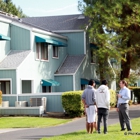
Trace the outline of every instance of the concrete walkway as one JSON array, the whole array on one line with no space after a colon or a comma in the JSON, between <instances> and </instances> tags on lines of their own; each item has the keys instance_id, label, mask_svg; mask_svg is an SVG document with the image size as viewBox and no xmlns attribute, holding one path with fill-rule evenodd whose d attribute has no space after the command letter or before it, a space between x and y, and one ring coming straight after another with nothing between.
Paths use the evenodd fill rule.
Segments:
<instances>
[{"instance_id":1,"label":"concrete walkway","mask_svg":"<svg viewBox=\"0 0 140 140\"><path fill-rule=\"evenodd\" d=\"M0 140L38 140L42 138L43 137L49 137L53 136L58 135L69 133L85 129L85 117L79 119L75 119L74 121L61 125L52 127L44 128L37 128L13 129L0 129ZM135 118L140 117L140 105L134 105L130 107L130 115L131 119ZM114 124L119 122L118 117L118 115L116 111L115 110L111 110L110 113L108 123L110 125Z\"/></svg>"}]
</instances>

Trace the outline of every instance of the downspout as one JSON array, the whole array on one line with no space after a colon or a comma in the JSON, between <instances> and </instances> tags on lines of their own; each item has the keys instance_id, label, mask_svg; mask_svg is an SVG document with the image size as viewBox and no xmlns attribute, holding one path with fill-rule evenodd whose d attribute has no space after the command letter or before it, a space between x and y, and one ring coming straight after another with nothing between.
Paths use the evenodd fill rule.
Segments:
<instances>
[{"instance_id":1,"label":"downspout","mask_svg":"<svg viewBox=\"0 0 140 140\"><path fill-rule=\"evenodd\" d=\"M116 80L113 80L111 83L111 89L115 90L116 92ZM116 74L110 62L110 59L108 57L108 61L109 65L111 68L114 75L114 79L116 79Z\"/></svg>"},{"instance_id":2,"label":"downspout","mask_svg":"<svg viewBox=\"0 0 140 140\"><path fill-rule=\"evenodd\" d=\"M75 91L75 74L73 74L73 91Z\"/></svg>"}]
</instances>

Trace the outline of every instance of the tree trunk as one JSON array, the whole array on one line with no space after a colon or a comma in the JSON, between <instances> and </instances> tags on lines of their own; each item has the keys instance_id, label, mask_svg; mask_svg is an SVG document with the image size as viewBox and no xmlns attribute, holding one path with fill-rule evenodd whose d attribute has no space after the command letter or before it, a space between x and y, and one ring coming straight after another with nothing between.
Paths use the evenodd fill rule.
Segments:
<instances>
[{"instance_id":1,"label":"tree trunk","mask_svg":"<svg viewBox=\"0 0 140 140\"><path fill-rule=\"evenodd\" d=\"M123 61L122 59L121 64L121 69L120 80L123 80L125 78L129 78L130 72L131 56L130 53L127 53L126 56L126 61Z\"/></svg>"}]
</instances>

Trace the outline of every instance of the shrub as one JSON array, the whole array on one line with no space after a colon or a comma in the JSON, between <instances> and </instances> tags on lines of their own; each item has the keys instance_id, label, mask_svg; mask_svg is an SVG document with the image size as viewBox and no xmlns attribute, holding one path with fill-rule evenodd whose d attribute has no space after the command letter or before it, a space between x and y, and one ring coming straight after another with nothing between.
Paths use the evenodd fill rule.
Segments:
<instances>
[{"instance_id":1,"label":"shrub","mask_svg":"<svg viewBox=\"0 0 140 140\"><path fill-rule=\"evenodd\" d=\"M82 116L82 115L84 111L83 105L81 100L81 96L83 92L84 91L71 91L67 92L64 92L62 95L62 103L63 107L68 115L71 117L77 117Z\"/></svg>"},{"instance_id":2,"label":"shrub","mask_svg":"<svg viewBox=\"0 0 140 140\"><path fill-rule=\"evenodd\" d=\"M116 92L114 90L110 89L110 105L111 107L115 107L117 103L117 101Z\"/></svg>"}]
</instances>

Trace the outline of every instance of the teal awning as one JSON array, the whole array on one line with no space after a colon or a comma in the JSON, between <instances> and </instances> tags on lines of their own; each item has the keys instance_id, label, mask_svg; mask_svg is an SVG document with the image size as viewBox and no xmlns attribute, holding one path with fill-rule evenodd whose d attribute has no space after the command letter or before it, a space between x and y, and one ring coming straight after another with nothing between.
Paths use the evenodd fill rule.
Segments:
<instances>
[{"instance_id":1,"label":"teal awning","mask_svg":"<svg viewBox=\"0 0 140 140\"><path fill-rule=\"evenodd\" d=\"M60 82L59 84L57 81L50 79L46 79L48 80L41 80L42 86L60 86Z\"/></svg>"},{"instance_id":2,"label":"teal awning","mask_svg":"<svg viewBox=\"0 0 140 140\"><path fill-rule=\"evenodd\" d=\"M1 41L6 40L8 41L12 39L11 38L7 36L5 36L1 34L0 35L0 39Z\"/></svg>"},{"instance_id":3,"label":"teal awning","mask_svg":"<svg viewBox=\"0 0 140 140\"><path fill-rule=\"evenodd\" d=\"M90 47L97 50L100 48L98 46L92 43L90 43Z\"/></svg>"},{"instance_id":4,"label":"teal awning","mask_svg":"<svg viewBox=\"0 0 140 140\"><path fill-rule=\"evenodd\" d=\"M84 85L88 85L89 81L88 79L81 78L81 84ZM100 85L100 81L97 79L92 79L95 81L96 85Z\"/></svg>"},{"instance_id":5,"label":"teal awning","mask_svg":"<svg viewBox=\"0 0 140 140\"><path fill-rule=\"evenodd\" d=\"M100 85L100 81L97 79L92 79L95 81L96 85Z\"/></svg>"},{"instance_id":6,"label":"teal awning","mask_svg":"<svg viewBox=\"0 0 140 140\"><path fill-rule=\"evenodd\" d=\"M87 79L81 78L81 84L84 85L88 85L89 80Z\"/></svg>"},{"instance_id":7,"label":"teal awning","mask_svg":"<svg viewBox=\"0 0 140 140\"><path fill-rule=\"evenodd\" d=\"M46 42L46 43L60 47L66 47L67 45L67 44L57 40L47 38L43 38L41 37L35 36L35 42L40 43Z\"/></svg>"}]
</instances>

